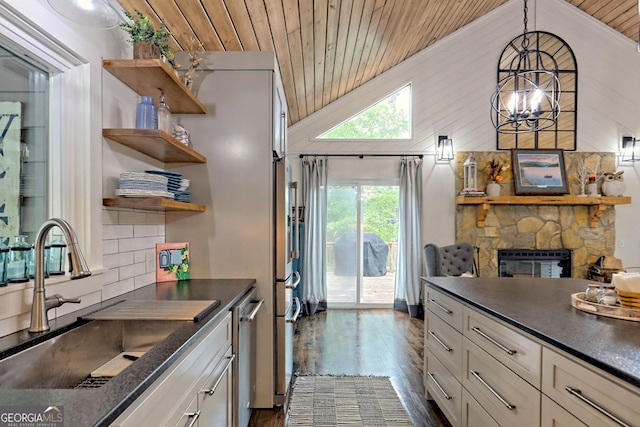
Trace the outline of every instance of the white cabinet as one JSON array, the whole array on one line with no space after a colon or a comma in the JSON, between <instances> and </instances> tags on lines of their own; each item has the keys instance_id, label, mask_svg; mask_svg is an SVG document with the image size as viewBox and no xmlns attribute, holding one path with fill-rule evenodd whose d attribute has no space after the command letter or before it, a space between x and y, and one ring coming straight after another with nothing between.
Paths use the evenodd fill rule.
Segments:
<instances>
[{"instance_id":1,"label":"white cabinet","mask_svg":"<svg viewBox=\"0 0 640 427\"><path fill-rule=\"evenodd\" d=\"M590 426L637 426L640 419L640 390L620 382L598 369L571 359L553 350L544 348L543 356L542 392L583 422Z\"/></svg>"},{"instance_id":2,"label":"white cabinet","mask_svg":"<svg viewBox=\"0 0 640 427\"><path fill-rule=\"evenodd\" d=\"M464 388L462 391L462 427L499 427L499 425L480 405Z\"/></svg>"},{"instance_id":3,"label":"white cabinet","mask_svg":"<svg viewBox=\"0 0 640 427\"><path fill-rule=\"evenodd\" d=\"M200 414L198 422L199 427L232 426L232 411L233 407L232 390L233 379L231 370L233 363L233 358L230 347L223 359L219 362L214 371L206 380L203 388L198 394L198 410Z\"/></svg>"},{"instance_id":4,"label":"white cabinet","mask_svg":"<svg viewBox=\"0 0 640 427\"><path fill-rule=\"evenodd\" d=\"M542 395L541 427L585 427L587 426L546 396Z\"/></svg>"},{"instance_id":5,"label":"white cabinet","mask_svg":"<svg viewBox=\"0 0 640 427\"><path fill-rule=\"evenodd\" d=\"M127 427L152 426L231 426L232 391L231 376L227 364L231 367L231 313L229 312L223 320L201 338L174 363L128 408L113 422L112 426ZM215 398L208 401L204 401L202 390L210 390L216 380L213 378L222 378ZM218 420L218 408L222 408L224 423L215 423L210 420Z\"/></svg>"}]
</instances>

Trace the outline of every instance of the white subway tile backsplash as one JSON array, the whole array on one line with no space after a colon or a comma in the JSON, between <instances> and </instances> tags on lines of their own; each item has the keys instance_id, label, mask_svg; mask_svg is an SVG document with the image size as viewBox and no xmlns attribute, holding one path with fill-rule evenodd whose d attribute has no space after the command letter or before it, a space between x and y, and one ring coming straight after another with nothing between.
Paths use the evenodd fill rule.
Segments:
<instances>
[{"instance_id":1,"label":"white subway tile backsplash","mask_svg":"<svg viewBox=\"0 0 640 427\"><path fill-rule=\"evenodd\" d=\"M133 225L124 225L118 224L120 225L103 225L103 239L110 239L129 238L133 237Z\"/></svg>"},{"instance_id":2,"label":"white subway tile backsplash","mask_svg":"<svg viewBox=\"0 0 640 427\"><path fill-rule=\"evenodd\" d=\"M134 278L135 284L135 289L140 288L155 282L156 280L155 271L153 272L147 273L143 275L137 276Z\"/></svg>"},{"instance_id":3,"label":"white subway tile backsplash","mask_svg":"<svg viewBox=\"0 0 640 427\"><path fill-rule=\"evenodd\" d=\"M128 265L134 264L134 252L131 251L127 252L119 252L114 254L108 255L103 256L103 263L105 268L111 268L120 267Z\"/></svg>"},{"instance_id":4,"label":"white subway tile backsplash","mask_svg":"<svg viewBox=\"0 0 640 427\"><path fill-rule=\"evenodd\" d=\"M120 279L123 280L135 277L146 273L146 267L145 263L139 263L137 264L133 264L128 266L120 267L119 269Z\"/></svg>"},{"instance_id":5,"label":"white subway tile backsplash","mask_svg":"<svg viewBox=\"0 0 640 427\"><path fill-rule=\"evenodd\" d=\"M129 278L129 279L109 284L104 286L102 292L102 299L103 301L123 294L134 290L134 278Z\"/></svg>"},{"instance_id":6,"label":"white subway tile backsplash","mask_svg":"<svg viewBox=\"0 0 640 427\"><path fill-rule=\"evenodd\" d=\"M145 211L120 211L120 215L119 224L132 224L130 225L139 224L146 224L148 223L147 219L148 215Z\"/></svg>"},{"instance_id":7,"label":"white subway tile backsplash","mask_svg":"<svg viewBox=\"0 0 640 427\"><path fill-rule=\"evenodd\" d=\"M106 240L107 239L103 240L103 255L110 255L118 252L119 245L118 244L118 240L116 239L112 239Z\"/></svg>"},{"instance_id":8,"label":"white subway tile backsplash","mask_svg":"<svg viewBox=\"0 0 640 427\"><path fill-rule=\"evenodd\" d=\"M132 238L124 239L120 239L119 244L120 250L129 250L133 251L154 248L155 250L155 244L164 242L164 236L154 236L152 237Z\"/></svg>"}]
</instances>

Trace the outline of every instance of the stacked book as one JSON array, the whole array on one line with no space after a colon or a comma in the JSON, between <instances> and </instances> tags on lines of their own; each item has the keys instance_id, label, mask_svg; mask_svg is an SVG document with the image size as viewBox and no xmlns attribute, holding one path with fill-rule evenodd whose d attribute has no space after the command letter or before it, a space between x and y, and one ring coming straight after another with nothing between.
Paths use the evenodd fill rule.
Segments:
<instances>
[{"instance_id":1,"label":"stacked book","mask_svg":"<svg viewBox=\"0 0 640 427\"><path fill-rule=\"evenodd\" d=\"M160 175L143 172L124 172L120 174L119 187L115 192L116 196L135 197L149 197L153 196L160 197L173 198L174 194L168 191L168 178Z\"/></svg>"},{"instance_id":2,"label":"stacked book","mask_svg":"<svg viewBox=\"0 0 640 427\"><path fill-rule=\"evenodd\" d=\"M188 189L190 184L190 180L182 178L182 174L180 173L155 170L147 170L146 173L156 175L167 179L167 190L175 200L187 203L191 201L191 193Z\"/></svg>"}]
</instances>

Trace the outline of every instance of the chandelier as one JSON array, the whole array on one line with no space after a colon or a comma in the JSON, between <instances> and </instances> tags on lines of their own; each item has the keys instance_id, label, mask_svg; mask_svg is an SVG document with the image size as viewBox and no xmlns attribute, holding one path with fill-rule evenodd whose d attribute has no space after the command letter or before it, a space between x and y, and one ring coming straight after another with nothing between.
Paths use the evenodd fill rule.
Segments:
<instances>
[{"instance_id":1,"label":"chandelier","mask_svg":"<svg viewBox=\"0 0 640 427\"><path fill-rule=\"evenodd\" d=\"M537 32L529 33L527 29L527 0L524 0L524 29L521 39L521 48L513 47L516 52L507 69L502 69L502 63L499 70L508 74L499 80L496 91L492 97L492 122L498 133L511 133L534 132L554 126L560 111L559 103L560 95L560 83L558 77L558 66L552 54L548 53L540 48L538 44L536 49L529 49L531 37L537 37Z\"/></svg>"}]
</instances>

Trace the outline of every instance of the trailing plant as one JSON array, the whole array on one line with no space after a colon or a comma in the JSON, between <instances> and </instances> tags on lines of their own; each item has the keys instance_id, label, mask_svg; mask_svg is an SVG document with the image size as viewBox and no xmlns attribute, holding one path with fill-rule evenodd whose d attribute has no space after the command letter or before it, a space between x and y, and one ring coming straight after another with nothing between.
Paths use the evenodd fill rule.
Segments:
<instances>
[{"instance_id":1,"label":"trailing plant","mask_svg":"<svg viewBox=\"0 0 640 427\"><path fill-rule=\"evenodd\" d=\"M134 8L137 18L125 10L124 14L130 21L120 24L120 28L127 32L130 37L129 42L133 44L140 41L144 41L152 43L156 45L164 56L168 58L173 58L173 53L169 47L168 43L171 32L167 29L164 18L160 19L161 24L158 30L155 29L154 25L148 17L143 14L140 10Z\"/></svg>"}]
</instances>

